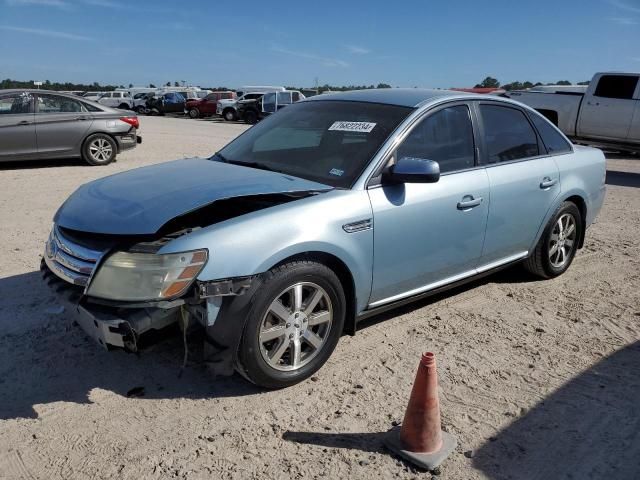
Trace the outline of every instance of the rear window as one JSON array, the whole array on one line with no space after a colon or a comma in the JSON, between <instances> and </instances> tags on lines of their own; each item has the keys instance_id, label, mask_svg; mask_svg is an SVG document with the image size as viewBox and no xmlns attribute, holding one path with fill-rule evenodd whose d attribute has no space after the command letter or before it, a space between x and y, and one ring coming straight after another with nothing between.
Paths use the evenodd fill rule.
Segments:
<instances>
[{"instance_id":1,"label":"rear window","mask_svg":"<svg viewBox=\"0 0 640 480\"><path fill-rule=\"evenodd\" d=\"M545 146L546 146L548 153L555 154L570 152L572 151L571 146L558 130L545 119L541 116L532 112L528 112L533 123L541 137Z\"/></svg>"},{"instance_id":2,"label":"rear window","mask_svg":"<svg viewBox=\"0 0 640 480\"><path fill-rule=\"evenodd\" d=\"M485 140L488 151L489 163L495 163L516 160L539 155L537 137L531 125L522 111L518 109L502 106L483 104L480 108L484 130Z\"/></svg>"},{"instance_id":3,"label":"rear window","mask_svg":"<svg viewBox=\"0 0 640 480\"><path fill-rule=\"evenodd\" d=\"M632 99L638 82L638 76L624 75L603 75L600 79L596 88L594 95L600 97L622 99Z\"/></svg>"}]
</instances>

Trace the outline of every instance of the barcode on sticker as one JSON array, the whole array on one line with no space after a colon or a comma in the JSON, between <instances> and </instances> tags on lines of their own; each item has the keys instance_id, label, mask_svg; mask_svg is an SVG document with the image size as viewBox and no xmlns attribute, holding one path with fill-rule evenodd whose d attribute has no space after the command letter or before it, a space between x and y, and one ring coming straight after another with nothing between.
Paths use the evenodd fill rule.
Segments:
<instances>
[{"instance_id":1,"label":"barcode on sticker","mask_svg":"<svg viewBox=\"0 0 640 480\"><path fill-rule=\"evenodd\" d=\"M341 131L358 132L367 133L371 132L376 125L376 123L364 122L337 121L336 121L331 126L328 130L331 131Z\"/></svg>"}]
</instances>

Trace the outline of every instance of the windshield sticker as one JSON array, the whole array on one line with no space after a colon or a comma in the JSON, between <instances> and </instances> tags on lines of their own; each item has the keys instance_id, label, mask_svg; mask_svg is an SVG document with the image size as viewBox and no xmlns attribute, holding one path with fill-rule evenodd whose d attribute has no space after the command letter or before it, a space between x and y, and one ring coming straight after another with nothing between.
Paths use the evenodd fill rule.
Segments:
<instances>
[{"instance_id":1,"label":"windshield sticker","mask_svg":"<svg viewBox=\"0 0 640 480\"><path fill-rule=\"evenodd\" d=\"M336 176L341 176L344 174L344 170L339 169L335 168L332 168L329 173L330 174Z\"/></svg>"},{"instance_id":2,"label":"windshield sticker","mask_svg":"<svg viewBox=\"0 0 640 480\"><path fill-rule=\"evenodd\" d=\"M364 122L337 121L336 121L331 126L328 130L331 131L343 131L356 132L367 133L371 132L376 125L376 123Z\"/></svg>"}]
</instances>

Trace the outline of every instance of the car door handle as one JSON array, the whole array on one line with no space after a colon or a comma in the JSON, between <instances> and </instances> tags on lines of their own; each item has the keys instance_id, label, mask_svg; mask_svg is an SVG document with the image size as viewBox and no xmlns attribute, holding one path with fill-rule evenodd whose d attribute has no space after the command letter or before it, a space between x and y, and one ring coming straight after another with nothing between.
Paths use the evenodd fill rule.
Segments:
<instances>
[{"instance_id":1,"label":"car door handle","mask_svg":"<svg viewBox=\"0 0 640 480\"><path fill-rule=\"evenodd\" d=\"M75 120L80 121L86 120L89 118L86 116L79 116L75 118Z\"/></svg>"},{"instance_id":2,"label":"car door handle","mask_svg":"<svg viewBox=\"0 0 640 480\"><path fill-rule=\"evenodd\" d=\"M462 210L467 210L475 207L480 205L482 203L483 199L482 197L473 198L472 196L468 195L463 198L463 200L457 203L457 209ZM466 201L465 198L470 198Z\"/></svg>"},{"instance_id":3,"label":"car door handle","mask_svg":"<svg viewBox=\"0 0 640 480\"><path fill-rule=\"evenodd\" d=\"M548 177L545 177L540 184L540 188L543 189L547 189L553 186L557 183L557 179L552 179Z\"/></svg>"},{"instance_id":4,"label":"car door handle","mask_svg":"<svg viewBox=\"0 0 640 480\"><path fill-rule=\"evenodd\" d=\"M17 125L21 126L26 125L30 125L31 123L31 122L24 120L26 121L20 121Z\"/></svg>"}]
</instances>

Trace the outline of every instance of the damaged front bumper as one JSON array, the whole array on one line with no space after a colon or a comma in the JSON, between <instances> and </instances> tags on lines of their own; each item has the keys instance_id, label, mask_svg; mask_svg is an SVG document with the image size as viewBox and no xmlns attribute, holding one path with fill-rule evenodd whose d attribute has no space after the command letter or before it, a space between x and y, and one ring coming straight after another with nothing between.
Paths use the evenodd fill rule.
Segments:
<instances>
[{"instance_id":1,"label":"damaged front bumper","mask_svg":"<svg viewBox=\"0 0 640 480\"><path fill-rule=\"evenodd\" d=\"M138 352L140 336L151 330L160 330L171 325L179 320L181 305L173 304L165 304L166 308L137 306L126 307L96 304L88 301L83 292L84 288L77 285L73 285L62 279L52 272L44 260L41 264L41 270L43 277L47 283L55 292L66 309L86 334L103 347L109 349L114 347L123 349L129 352Z\"/></svg>"}]
</instances>

